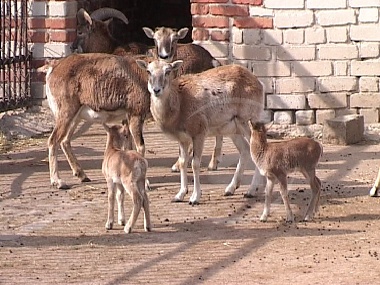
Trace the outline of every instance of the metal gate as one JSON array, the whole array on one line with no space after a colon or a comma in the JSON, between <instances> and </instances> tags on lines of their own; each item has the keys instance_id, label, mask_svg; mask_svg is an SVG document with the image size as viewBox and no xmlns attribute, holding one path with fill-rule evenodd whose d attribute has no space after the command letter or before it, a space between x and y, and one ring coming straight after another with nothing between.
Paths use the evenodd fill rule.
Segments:
<instances>
[{"instance_id":1,"label":"metal gate","mask_svg":"<svg viewBox=\"0 0 380 285\"><path fill-rule=\"evenodd\" d=\"M0 13L0 43L1 41L0 52L1 56L0 63L0 112L30 105L31 100L30 89L30 71L31 53L28 49L28 28L27 24L28 16L28 1L24 0L20 1L16 0L1 0Z\"/></svg>"}]
</instances>

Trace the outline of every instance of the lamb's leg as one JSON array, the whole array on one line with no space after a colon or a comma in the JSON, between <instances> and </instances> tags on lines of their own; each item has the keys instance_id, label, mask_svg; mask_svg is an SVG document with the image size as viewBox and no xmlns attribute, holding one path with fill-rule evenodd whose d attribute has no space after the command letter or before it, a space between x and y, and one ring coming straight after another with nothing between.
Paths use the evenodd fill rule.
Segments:
<instances>
[{"instance_id":1,"label":"lamb's leg","mask_svg":"<svg viewBox=\"0 0 380 285\"><path fill-rule=\"evenodd\" d=\"M72 150L71 143L72 137L75 130L80 120L78 116L79 112L77 112L77 113L71 122L69 126L68 131L61 143L61 147L73 172L73 176L75 176L79 178L81 182L89 182L91 181L84 172Z\"/></svg>"},{"instance_id":2,"label":"lamb's leg","mask_svg":"<svg viewBox=\"0 0 380 285\"><path fill-rule=\"evenodd\" d=\"M291 223L294 221L294 217L290 206L288 194L287 185L287 176L284 172L284 174L280 174L277 178L280 184L280 193L282 197L286 212L286 221L287 223Z\"/></svg>"},{"instance_id":3,"label":"lamb's leg","mask_svg":"<svg viewBox=\"0 0 380 285\"><path fill-rule=\"evenodd\" d=\"M369 194L372 198L373 197L378 195L378 192L380 184L380 166L379 168L377 177L373 186L370 190Z\"/></svg>"},{"instance_id":4,"label":"lamb's leg","mask_svg":"<svg viewBox=\"0 0 380 285\"><path fill-rule=\"evenodd\" d=\"M113 228L114 217L114 213L115 195L116 186L113 182L112 179L108 178L107 180L108 196L108 218L105 227L108 231L109 230Z\"/></svg>"},{"instance_id":5,"label":"lamb's leg","mask_svg":"<svg viewBox=\"0 0 380 285\"><path fill-rule=\"evenodd\" d=\"M173 200L173 202L179 202L183 201L185 195L187 194L188 190L187 166L188 164L189 156L188 151L190 144L190 142L179 142L180 150L179 163L180 171L181 187L179 191L176 195Z\"/></svg>"},{"instance_id":6,"label":"lamb's leg","mask_svg":"<svg viewBox=\"0 0 380 285\"><path fill-rule=\"evenodd\" d=\"M216 136L215 139L215 144L211 159L208 166L208 170L217 170L218 164L220 163L222 156L222 150L223 140L223 136Z\"/></svg>"},{"instance_id":7,"label":"lamb's leg","mask_svg":"<svg viewBox=\"0 0 380 285\"><path fill-rule=\"evenodd\" d=\"M189 203L190 205L194 205L199 204L199 203L201 196L201 192L200 175L200 171L201 159L204 145L204 141L205 137L203 136L199 136L193 139L193 154L192 165L193 175L194 185L193 192L190 198Z\"/></svg>"},{"instance_id":8,"label":"lamb's leg","mask_svg":"<svg viewBox=\"0 0 380 285\"><path fill-rule=\"evenodd\" d=\"M148 197L147 193L144 191L142 191L143 189L142 187L140 191L142 192L143 200L144 218L144 227L145 231L150 232L152 229L150 214L149 198Z\"/></svg>"},{"instance_id":9,"label":"lamb's leg","mask_svg":"<svg viewBox=\"0 0 380 285\"><path fill-rule=\"evenodd\" d=\"M239 152L239 161L235 172L232 180L228 186L226 187L224 195L226 196L230 196L234 194L235 190L240 187L241 182L241 178L243 174L246 167L246 165L250 156L249 149L249 145L246 139L241 135L232 135L231 138L234 144L238 150Z\"/></svg>"},{"instance_id":10,"label":"lamb's leg","mask_svg":"<svg viewBox=\"0 0 380 285\"><path fill-rule=\"evenodd\" d=\"M265 200L264 209L259 221L266 222L268 217L270 214L270 210L272 195L273 190L275 183L275 178L273 177L267 177L267 179L265 191Z\"/></svg>"},{"instance_id":11,"label":"lamb's leg","mask_svg":"<svg viewBox=\"0 0 380 285\"><path fill-rule=\"evenodd\" d=\"M313 171L309 174L304 174L305 178L309 180L310 186L312 191L312 195L310 203L306 212L306 214L304 218L305 221L309 221L313 220L314 214L317 212L318 208L320 195L321 189L321 183L319 179L315 174L315 171Z\"/></svg>"},{"instance_id":12,"label":"lamb's leg","mask_svg":"<svg viewBox=\"0 0 380 285\"><path fill-rule=\"evenodd\" d=\"M131 196L132 200L132 211L129 219L126 225L125 224L124 231L127 233L131 233L132 229L136 222L143 203L141 194L139 192L138 186L136 182L133 182L128 185L127 183L123 182L123 186L124 186L126 190L128 186L130 190L129 192Z\"/></svg>"},{"instance_id":13,"label":"lamb's leg","mask_svg":"<svg viewBox=\"0 0 380 285\"><path fill-rule=\"evenodd\" d=\"M125 191L123 187L120 186L122 185L118 185L116 194L116 198L118 206L118 224L122 226L125 226L125 214L124 203Z\"/></svg>"}]
</instances>

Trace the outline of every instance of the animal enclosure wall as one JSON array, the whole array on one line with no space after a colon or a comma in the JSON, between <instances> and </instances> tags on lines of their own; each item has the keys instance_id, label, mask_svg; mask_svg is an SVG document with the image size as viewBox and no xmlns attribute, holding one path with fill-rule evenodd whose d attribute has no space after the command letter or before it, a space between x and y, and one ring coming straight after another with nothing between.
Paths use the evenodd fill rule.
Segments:
<instances>
[{"instance_id":1,"label":"animal enclosure wall","mask_svg":"<svg viewBox=\"0 0 380 285\"><path fill-rule=\"evenodd\" d=\"M182 27L191 25L191 40L205 47L216 57L224 62L242 64L254 72L266 85L266 97L267 119L274 119L276 123L286 124L293 123L304 125L323 122L328 119L345 114L359 113L364 115L366 123L379 123L380 91L379 87L380 65L379 57L380 53L379 12L380 4L378 0L252 0L190 0L176 1L172 0L152 1L137 0L131 1L113 1L33 1L33 11L34 23L42 19L46 22L44 27L35 25L32 29L34 57L40 64L45 58L65 56L70 53L69 46L75 34L75 13L80 6L90 9L107 6L123 9L131 21L131 30L126 34L134 40L146 41L139 31L140 25L155 26L164 25ZM43 99L43 84L37 83L34 88L36 96ZM163 22L156 21L159 17Z\"/></svg>"}]
</instances>

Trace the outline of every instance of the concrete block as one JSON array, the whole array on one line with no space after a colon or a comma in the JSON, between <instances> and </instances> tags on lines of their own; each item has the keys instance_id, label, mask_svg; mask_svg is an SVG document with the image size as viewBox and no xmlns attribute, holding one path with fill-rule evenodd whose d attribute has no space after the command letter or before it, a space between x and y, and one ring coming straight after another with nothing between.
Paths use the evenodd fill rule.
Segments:
<instances>
[{"instance_id":1,"label":"concrete block","mask_svg":"<svg viewBox=\"0 0 380 285\"><path fill-rule=\"evenodd\" d=\"M349 6L354 8L367 7L380 7L380 0L349 0Z\"/></svg>"},{"instance_id":2,"label":"concrete block","mask_svg":"<svg viewBox=\"0 0 380 285\"><path fill-rule=\"evenodd\" d=\"M364 117L361 115L348 115L344 116L341 116L330 120L326 120L323 129L323 143L332 144L346 145L353 144L360 142L363 138L364 128Z\"/></svg>"},{"instance_id":3,"label":"concrete block","mask_svg":"<svg viewBox=\"0 0 380 285\"><path fill-rule=\"evenodd\" d=\"M317 83L320 91L323 92L333 92L350 91L354 91L358 90L358 81L356 77L347 77L341 76L339 77L326 77L318 78Z\"/></svg>"},{"instance_id":4,"label":"concrete block","mask_svg":"<svg viewBox=\"0 0 380 285\"><path fill-rule=\"evenodd\" d=\"M293 112L291 111L277 111L275 112L274 113L274 123L277 124L285 125L292 124L293 122Z\"/></svg>"},{"instance_id":5,"label":"concrete block","mask_svg":"<svg viewBox=\"0 0 380 285\"><path fill-rule=\"evenodd\" d=\"M214 57L220 58L227 57L228 53L228 44L213 41L212 43L210 42L193 42L200 45L210 52Z\"/></svg>"},{"instance_id":6,"label":"concrete block","mask_svg":"<svg viewBox=\"0 0 380 285\"><path fill-rule=\"evenodd\" d=\"M267 95L267 108L270 109L290 109L301 110L306 108L306 97L303 95Z\"/></svg>"},{"instance_id":7,"label":"concrete block","mask_svg":"<svg viewBox=\"0 0 380 285\"><path fill-rule=\"evenodd\" d=\"M350 107L353 108L369 108L376 107L380 106L380 93L373 93L367 92L369 93L359 93L351 94L350 97Z\"/></svg>"},{"instance_id":8,"label":"concrete block","mask_svg":"<svg viewBox=\"0 0 380 285\"><path fill-rule=\"evenodd\" d=\"M263 38L263 42L265 45L272 46L281 45L283 42L283 35L282 30L264 30L263 33L264 33Z\"/></svg>"},{"instance_id":9,"label":"concrete block","mask_svg":"<svg viewBox=\"0 0 380 285\"><path fill-rule=\"evenodd\" d=\"M315 120L315 114L313 110L299 110L295 112L296 125L309 125L314 124Z\"/></svg>"},{"instance_id":10,"label":"concrete block","mask_svg":"<svg viewBox=\"0 0 380 285\"><path fill-rule=\"evenodd\" d=\"M351 40L356 41L373 41L377 42L380 41L380 33L377 31L379 30L378 23L369 23L371 24L351 25L350 30L350 36Z\"/></svg>"},{"instance_id":11,"label":"concrete block","mask_svg":"<svg viewBox=\"0 0 380 285\"><path fill-rule=\"evenodd\" d=\"M355 24L356 20L355 11L354 9L346 10L347 9L344 9L340 10L335 10L319 11L316 16L318 24L322 26L335 26L342 25Z\"/></svg>"},{"instance_id":12,"label":"concrete block","mask_svg":"<svg viewBox=\"0 0 380 285\"><path fill-rule=\"evenodd\" d=\"M281 0L267 0L264 2L265 8L282 9L303 9L305 4L304 1L305 0L289 0L285 1Z\"/></svg>"},{"instance_id":13,"label":"concrete block","mask_svg":"<svg viewBox=\"0 0 380 285\"><path fill-rule=\"evenodd\" d=\"M324 110L316 110L316 124L324 124L326 120L330 120L334 118L335 118L335 110L333 109L328 109Z\"/></svg>"},{"instance_id":14,"label":"concrete block","mask_svg":"<svg viewBox=\"0 0 380 285\"><path fill-rule=\"evenodd\" d=\"M307 97L310 108L314 109L318 109L345 108L348 106L347 99L347 94L345 93L322 93L320 94L309 94Z\"/></svg>"},{"instance_id":15,"label":"concrete block","mask_svg":"<svg viewBox=\"0 0 380 285\"><path fill-rule=\"evenodd\" d=\"M243 40L244 44L251 45L256 45L260 43L261 41L261 30L257 29L243 29Z\"/></svg>"},{"instance_id":16,"label":"concrete block","mask_svg":"<svg viewBox=\"0 0 380 285\"><path fill-rule=\"evenodd\" d=\"M304 30L302 29L290 29L284 31L284 42L288 44L302 44L304 41Z\"/></svg>"},{"instance_id":17,"label":"concrete block","mask_svg":"<svg viewBox=\"0 0 380 285\"><path fill-rule=\"evenodd\" d=\"M300 61L295 61L291 64L293 65L293 69L295 76L299 77L324 76L331 76L333 73L332 65L330 61L312 61L308 62Z\"/></svg>"},{"instance_id":18,"label":"concrete block","mask_svg":"<svg viewBox=\"0 0 380 285\"><path fill-rule=\"evenodd\" d=\"M372 42L368 43L364 42L361 42L359 48L359 57L362 58L376 58L380 55L379 48L379 43Z\"/></svg>"},{"instance_id":19,"label":"concrete block","mask_svg":"<svg viewBox=\"0 0 380 285\"><path fill-rule=\"evenodd\" d=\"M347 6L346 0L332 0L334 1L328 0L307 0L307 8L310 9L331 9L346 8Z\"/></svg>"},{"instance_id":20,"label":"concrete block","mask_svg":"<svg viewBox=\"0 0 380 285\"><path fill-rule=\"evenodd\" d=\"M318 46L319 59L323 60L327 60L332 59L337 60L354 59L358 58L358 48L356 45L350 44L325 44L327 45L322 45Z\"/></svg>"},{"instance_id":21,"label":"concrete block","mask_svg":"<svg viewBox=\"0 0 380 285\"><path fill-rule=\"evenodd\" d=\"M316 55L315 48L314 46L295 46L291 45L287 46L282 45L282 46L277 47L277 58L282 61L287 60L291 61L296 60L305 60L303 61L310 60L308 61L315 60Z\"/></svg>"},{"instance_id":22,"label":"concrete block","mask_svg":"<svg viewBox=\"0 0 380 285\"><path fill-rule=\"evenodd\" d=\"M242 30L235 27L233 27L232 30L232 40L234 44L242 44L243 42L243 32Z\"/></svg>"},{"instance_id":23,"label":"concrete block","mask_svg":"<svg viewBox=\"0 0 380 285\"><path fill-rule=\"evenodd\" d=\"M326 43L326 35L325 30L324 28L320 28L312 27L313 28L309 28L305 29L305 42L308 44L319 44Z\"/></svg>"},{"instance_id":24,"label":"concrete block","mask_svg":"<svg viewBox=\"0 0 380 285\"><path fill-rule=\"evenodd\" d=\"M262 77L266 77L268 76L273 77L290 76L291 74L290 64L285 62L277 62L273 63L271 62L267 62L265 63L254 63L252 67L253 71L253 73L257 76Z\"/></svg>"},{"instance_id":25,"label":"concrete block","mask_svg":"<svg viewBox=\"0 0 380 285\"><path fill-rule=\"evenodd\" d=\"M377 123L379 122L379 109L374 108L370 108L368 109L360 109L360 114L363 115L364 119L364 123L366 124Z\"/></svg>"},{"instance_id":26,"label":"concrete block","mask_svg":"<svg viewBox=\"0 0 380 285\"><path fill-rule=\"evenodd\" d=\"M276 93L283 94L299 93L303 93L315 91L315 78L311 77L293 77L289 78L280 78L276 80Z\"/></svg>"},{"instance_id":27,"label":"concrete block","mask_svg":"<svg viewBox=\"0 0 380 285\"><path fill-rule=\"evenodd\" d=\"M264 110L264 113L263 111L260 117L260 121L264 123L268 123L272 121L273 121L273 113L275 113L271 110Z\"/></svg>"},{"instance_id":28,"label":"concrete block","mask_svg":"<svg viewBox=\"0 0 380 285\"><path fill-rule=\"evenodd\" d=\"M361 8L359 13L359 17L358 18L360 22L378 22L379 18L379 12L378 8Z\"/></svg>"},{"instance_id":29,"label":"concrete block","mask_svg":"<svg viewBox=\"0 0 380 285\"><path fill-rule=\"evenodd\" d=\"M247 45L243 44L245 45L234 45L232 50L233 56L237 59L262 60L269 60L271 57L271 51L269 48L251 45Z\"/></svg>"},{"instance_id":30,"label":"concrete block","mask_svg":"<svg viewBox=\"0 0 380 285\"><path fill-rule=\"evenodd\" d=\"M362 92L378 92L379 90L379 84L378 77L368 77L362 76L364 77L360 77L359 82L359 91Z\"/></svg>"},{"instance_id":31,"label":"concrete block","mask_svg":"<svg viewBox=\"0 0 380 285\"><path fill-rule=\"evenodd\" d=\"M334 75L337 76L345 76L349 75L348 73L349 69L349 65L347 61L334 61L333 66L334 64Z\"/></svg>"},{"instance_id":32,"label":"concrete block","mask_svg":"<svg viewBox=\"0 0 380 285\"><path fill-rule=\"evenodd\" d=\"M289 11L283 10L285 11L276 11L274 18L274 21L275 27L280 28L288 28L307 27L311 27L314 21L314 15L313 11L305 11L297 10ZM283 5L287 5L287 2L280 0L285 4Z\"/></svg>"},{"instance_id":33,"label":"concrete block","mask_svg":"<svg viewBox=\"0 0 380 285\"><path fill-rule=\"evenodd\" d=\"M343 26L344 27L332 27L326 28L327 40L328 43L344 43L348 41L348 31L347 27Z\"/></svg>"},{"instance_id":34,"label":"concrete block","mask_svg":"<svg viewBox=\"0 0 380 285\"><path fill-rule=\"evenodd\" d=\"M380 65L378 61L352 61L351 64L351 75L356 76L380 76Z\"/></svg>"}]
</instances>

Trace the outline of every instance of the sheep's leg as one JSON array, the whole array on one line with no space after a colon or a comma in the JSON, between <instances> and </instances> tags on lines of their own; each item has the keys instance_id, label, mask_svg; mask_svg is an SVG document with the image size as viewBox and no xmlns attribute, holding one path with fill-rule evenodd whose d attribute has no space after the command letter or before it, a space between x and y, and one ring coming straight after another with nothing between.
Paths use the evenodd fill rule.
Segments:
<instances>
[{"instance_id":1,"label":"sheep's leg","mask_svg":"<svg viewBox=\"0 0 380 285\"><path fill-rule=\"evenodd\" d=\"M112 179L108 178L107 180L108 196L108 216L107 221L105 227L108 231L109 230L113 228L114 217L114 213L115 195L116 186L113 182Z\"/></svg>"},{"instance_id":2,"label":"sheep's leg","mask_svg":"<svg viewBox=\"0 0 380 285\"><path fill-rule=\"evenodd\" d=\"M305 221L309 221L313 220L314 214L317 212L318 208L320 195L321 189L321 183L319 179L315 174L315 171L313 171L309 174L304 174L305 178L307 178L309 181L312 192L312 197L304 218Z\"/></svg>"},{"instance_id":3,"label":"sheep's leg","mask_svg":"<svg viewBox=\"0 0 380 285\"><path fill-rule=\"evenodd\" d=\"M180 162L179 158L178 158L175 164L173 164L171 168L172 172L180 172L180 168L179 166ZM190 146L188 152L189 156L191 156L192 150L192 149ZM180 154L180 149L179 152Z\"/></svg>"},{"instance_id":4,"label":"sheep's leg","mask_svg":"<svg viewBox=\"0 0 380 285\"><path fill-rule=\"evenodd\" d=\"M126 190L128 186L130 190L129 192L131 196L132 200L132 211L129 219L127 223L124 228L125 233L131 233L132 229L136 222L143 203L141 194L139 192L138 186L136 182L133 182L128 185L127 183L123 182L123 186L124 186Z\"/></svg>"},{"instance_id":5,"label":"sheep's leg","mask_svg":"<svg viewBox=\"0 0 380 285\"><path fill-rule=\"evenodd\" d=\"M138 152L143 156L145 156L145 147L143 135L143 127L144 121L141 117L135 116L131 116L133 117L128 118L129 128L130 132L132 135L136 148L137 152Z\"/></svg>"},{"instance_id":6,"label":"sheep's leg","mask_svg":"<svg viewBox=\"0 0 380 285\"><path fill-rule=\"evenodd\" d=\"M370 190L369 194L372 198L373 197L378 195L378 192L380 184L380 166L379 169L377 177L373 186Z\"/></svg>"},{"instance_id":7,"label":"sheep's leg","mask_svg":"<svg viewBox=\"0 0 380 285\"><path fill-rule=\"evenodd\" d=\"M116 198L118 206L118 224L122 226L125 226L125 213L124 204L125 192L123 187L121 186L123 185L118 185L117 189Z\"/></svg>"},{"instance_id":8,"label":"sheep's leg","mask_svg":"<svg viewBox=\"0 0 380 285\"><path fill-rule=\"evenodd\" d=\"M179 163L180 171L181 187L179 191L176 195L173 200L173 202L178 202L183 201L185 195L187 194L188 190L187 166L188 164L189 156L188 151L190 144L191 143L187 141L185 142L179 142L180 150Z\"/></svg>"},{"instance_id":9,"label":"sheep's leg","mask_svg":"<svg viewBox=\"0 0 380 285\"><path fill-rule=\"evenodd\" d=\"M199 203L201 196L201 192L200 175L200 171L201 159L204 145L204 141L205 137L203 136L198 136L197 138L193 139L193 154L192 165L193 175L194 185L193 192L190 198L189 203L190 205L194 205L199 204Z\"/></svg>"},{"instance_id":10,"label":"sheep's leg","mask_svg":"<svg viewBox=\"0 0 380 285\"><path fill-rule=\"evenodd\" d=\"M239 152L239 161L235 172L232 180L228 186L226 187L224 195L226 196L230 196L234 194L235 190L240 187L241 182L241 178L243 174L247 164L250 153L249 152L249 145L246 139L241 135L233 135L235 136L231 136L231 138L234 144L238 150Z\"/></svg>"},{"instance_id":11,"label":"sheep's leg","mask_svg":"<svg viewBox=\"0 0 380 285\"><path fill-rule=\"evenodd\" d=\"M60 178L58 170L58 162L57 158L58 154L58 147L59 145L67 135L70 129L70 125L72 124L73 119L76 115L72 112L65 112L67 113L64 117L60 114L66 113L61 111L56 119L55 126L48 140L49 160L49 165L50 177L51 185L55 186L59 189L67 189L70 187Z\"/></svg>"},{"instance_id":12,"label":"sheep's leg","mask_svg":"<svg viewBox=\"0 0 380 285\"><path fill-rule=\"evenodd\" d=\"M152 229L151 221L150 216L150 212L149 199L147 193L144 191L140 191L142 192L143 200L143 206L142 204L144 211L144 227L145 231L150 232ZM143 189L142 187L141 189Z\"/></svg>"},{"instance_id":13,"label":"sheep's leg","mask_svg":"<svg viewBox=\"0 0 380 285\"><path fill-rule=\"evenodd\" d=\"M272 196L273 189L275 184L275 178L270 178L268 177L267 179L265 191L265 198L264 209L259 221L266 222L269 215L270 215L270 211Z\"/></svg>"},{"instance_id":14,"label":"sheep's leg","mask_svg":"<svg viewBox=\"0 0 380 285\"><path fill-rule=\"evenodd\" d=\"M291 223L294 221L294 217L290 206L288 194L287 185L287 176L285 173L280 175L277 178L280 184L280 193L282 197L286 212L286 221L287 223Z\"/></svg>"},{"instance_id":15,"label":"sheep's leg","mask_svg":"<svg viewBox=\"0 0 380 285\"><path fill-rule=\"evenodd\" d=\"M222 150L223 140L223 136L216 136L215 139L215 144L211 159L208 166L208 170L217 170L218 164L220 163L222 156Z\"/></svg>"},{"instance_id":16,"label":"sheep's leg","mask_svg":"<svg viewBox=\"0 0 380 285\"><path fill-rule=\"evenodd\" d=\"M80 120L78 116L79 112L78 111L74 118L71 122L67 133L61 143L61 147L73 172L73 176L75 176L79 178L81 182L89 182L91 181L84 172L77 159L72 150L71 143L72 137L75 130Z\"/></svg>"},{"instance_id":17,"label":"sheep's leg","mask_svg":"<svg viewBox=\"0 0 380 285\"><path fill-rule=\"evenodd\" d=\"M260 192L265 189L266 183L267 180L266 180L265 176L262 175L257 167L255 167L255 172L252 179L251 183L248 189L246 194L243 196L246 198L250 198L254 197L256 192Z\"/></svg>"}]
</instances>

